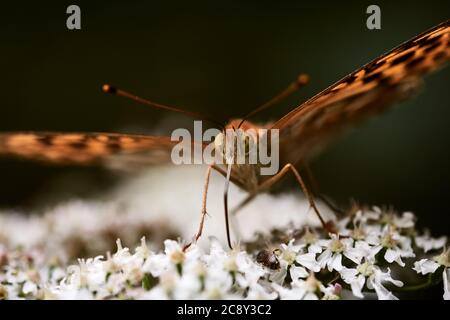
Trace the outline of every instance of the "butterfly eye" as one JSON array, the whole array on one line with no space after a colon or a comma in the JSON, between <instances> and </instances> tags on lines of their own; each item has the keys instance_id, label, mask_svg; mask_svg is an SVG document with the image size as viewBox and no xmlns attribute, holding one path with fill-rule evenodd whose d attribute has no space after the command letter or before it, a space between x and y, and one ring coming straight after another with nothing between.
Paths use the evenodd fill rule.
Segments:
<instances>
[{"instance_id":1,"label":"butterfly eye","mask_svg":"<svg viewBox=\"0 0 450 320\"><path fill-rule=\"evenodd\" d=\"M224 135L221 131L221 133L217 134L214 140L214 144L216 149L223 149L224 145Z\"/></svg>"},{"instance_id":2,"label":"butterfly eye","mask_svg":"<svg viewBox=\"0 0 450 320\"><path fill-rule=\"evenodd\" d=\"M215 138L214 143L216 151L217 152L226 158L227 158L227 154L226 137L222 132L215 136Z\"/></svg>"},{"instance_id":3,"label":"butterfly eye","mask_svg":"<svg viewBox=\"0 0 450 320\"><path fill-rule=\"evenodd\" d=\"M244 146L245 154L247 155L250 151L250 149L253 143L253 139L250 135L246 134L244 137Z\"/></svg>"}]
</instances>

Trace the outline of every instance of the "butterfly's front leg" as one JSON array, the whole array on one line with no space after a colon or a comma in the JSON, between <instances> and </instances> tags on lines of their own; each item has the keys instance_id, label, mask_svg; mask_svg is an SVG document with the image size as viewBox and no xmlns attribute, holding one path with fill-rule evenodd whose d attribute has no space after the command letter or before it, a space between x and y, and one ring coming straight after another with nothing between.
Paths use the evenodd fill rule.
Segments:
<instances>
[{"instance_id":1,"label":"butterfly's front leg","mask_svg":"<svg viewBox=\"0 0 450 320\"><path fill-rule=\"evenodd\" d=\"M206 172L205 177L203 189L202 200L201 214L200 221L197 233L195 235L192 241L183 247L183 251L186 251L192 244L193 243L198 241L202 234L204 226L204 222L207 215L207 195L208 191L211 172L213 169L222 174L222 175L226 174L223 170L223 169L215 165L209 165Z\"/></svg>"}]
</instances>

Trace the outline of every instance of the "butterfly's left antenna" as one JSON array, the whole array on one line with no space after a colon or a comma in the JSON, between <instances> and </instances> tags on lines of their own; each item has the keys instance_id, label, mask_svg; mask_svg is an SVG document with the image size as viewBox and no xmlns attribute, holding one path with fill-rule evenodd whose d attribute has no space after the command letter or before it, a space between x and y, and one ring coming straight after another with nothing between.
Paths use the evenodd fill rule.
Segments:
<instances>
[{"instance_id":1,"label":"butterfly's left antenna","mask_svg":"<svg viewBox=\"0 0 450 320\"><path fill-rule=\"evenodd\" d=\"M186 115L195 119L201 119L209 122L218 126L224 131L224 125L218 121L195 112L189 111L174 107L160 104L151 101L140 97L123 90L117 88L108 84L104 84L102 88L104 92L127 98L137 102L154 108L166 110L180 113Z\"/></svg>"},{"instance_id":2,"label":"butterfly's left antenna","mask_svg":"<svg viewBox=\"0 0 450 320\"><path fill-rule=\"evenodd\" d=\"M242 119L238 126L238 130L242 125L243 123L251 117L260 112L276 104L281 101L295 92L300 88L306 85L309 81L309 76L306 74L300 74L295 81L293 81L290 85L277 95L262 105L246 115Z\"/></svg>"}]
</instances>

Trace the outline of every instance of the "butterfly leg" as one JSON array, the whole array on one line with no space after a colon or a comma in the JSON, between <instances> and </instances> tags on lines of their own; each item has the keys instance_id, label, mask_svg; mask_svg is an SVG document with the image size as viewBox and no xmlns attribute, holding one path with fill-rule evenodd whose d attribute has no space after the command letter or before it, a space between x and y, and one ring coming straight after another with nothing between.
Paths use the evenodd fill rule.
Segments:
<instances>
[{"instance_id":1,"label":"butterfly leg","mask_svg":"<svg viewBox=\"0 0 450 320\"><path fill-rule=\"evenodd\" d=\"M203 230L204 226L204 222L207 215L208 214L206 209L207 205L207 195L208 191L211 172L213 169L222 174L222 175L225 173L222 168L219 167L214 165L209 165L206 172L203 189L202 200L201 214L200 221L197 233L195 235L192 241L184 246L182 251L185 251L195 242L201 237Z\"/></svg>"},{"instance_id":2,"label":"butterfly leg","mask_svg":"<svg viewBox=\"0 0 450 320\"><path fill-rule=\"evenodd\" d=\"M330 232L334 233L334 229L333 226L326 222L320 213L318 209L312 196L308 190L304 181L300 174L295 167L291 164L286 164L278 173L270 178L264 182L253 192L238 205L233 211L234 214L240 209L247 204L259 193L268 189L283 178L289 171L293 173L303 192L308 200L310 205L313 209L320 221L324 229Z\"/></svg>"}]
</instances>

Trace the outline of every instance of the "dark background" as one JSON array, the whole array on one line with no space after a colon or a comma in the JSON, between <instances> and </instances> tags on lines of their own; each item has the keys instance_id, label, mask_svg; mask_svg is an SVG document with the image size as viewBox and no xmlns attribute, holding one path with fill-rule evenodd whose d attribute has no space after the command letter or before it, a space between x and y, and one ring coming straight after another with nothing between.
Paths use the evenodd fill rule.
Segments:
<instances>
[{"instance_id":1,"label":"dark background","mask_svg":"<svg viewBox=\"0 0 450 320\"><path fill-rule=\"evenodd\" d=\"M371 31L366 28L366 8L373 2L327 1L249 1L169 2L131 1L116 3L109 1L74 2L60 1L57 5L44 2L2 4L1 30L0 131L20 130L99 131L170 134L172 128L192 122L180 116L169 117L168 113L146 108L121 98L103 94L100 86L106 81L156 101L200 112L224 120L230 117L238 117L250 111L283 88L301 72L309 73L312 81L306 88L281 104L257 116L254 120L264 121L277 119L306 99L365 63L413 36L449 18L450 1L376 1L382 11L382 30ZM391 205L398 210L412 210L419 216L421 225L431 227L434 234L449 234L450 211L449 200L450 161L449 88L450 73L447 69L428 77L424 91L420 95L388 113L369 122L335 144L313 162L312 166L323 192L343 204L352 198L364 203ZM60 199L75 196L91 196L118 180L118 176L97 168L57 168L31 163L0 159L0 208L35 208L44 202L50 190L54 198ZM82 31L66 30L66 7L71 4L79 4L82 12Z\"/></svg>"}]
</instances>

